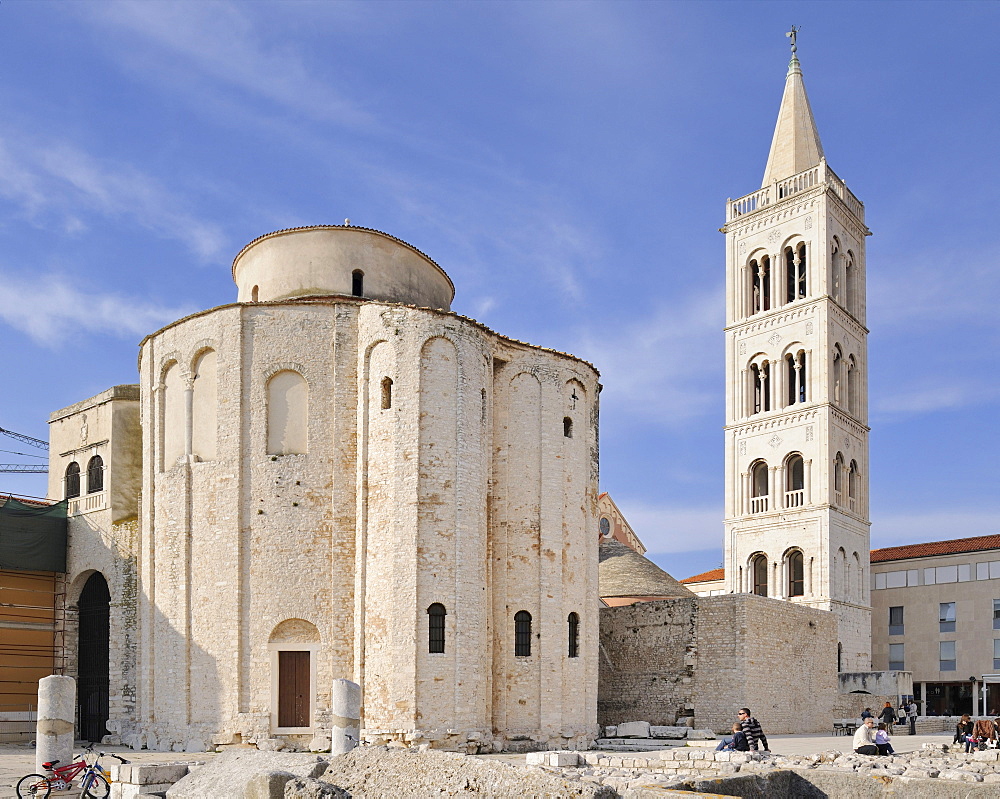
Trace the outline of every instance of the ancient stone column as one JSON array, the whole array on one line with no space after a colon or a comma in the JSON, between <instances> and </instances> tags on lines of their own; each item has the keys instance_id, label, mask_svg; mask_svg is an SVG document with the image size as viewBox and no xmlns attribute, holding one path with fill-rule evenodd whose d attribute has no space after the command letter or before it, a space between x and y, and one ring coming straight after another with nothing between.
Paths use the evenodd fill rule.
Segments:
<instances>
[{"instance_id":1,"label":"ancient stone column","mask_svg":"<svg viewBox=\"0 0 1000 799\"><path fill-rule=\"evenodd\" d=\"M44 773L42 763L59 759L61 765L69 764L73 757L75 707L76 697L76 683L73 677L52 675L39 680L38 701L38 714L36 730L35 772Z\"/></svg>"},{"instance_id":2,"label":"ancient stone column","mask_svg":"<svg viewBox=\"0 0 1000 799\"><path fill-rule=\"evenodd\" d=\"M353 749L358 745L360 734L360 722L361 690L359 685L346 679L337 679L332 682L332 707L333 717L331 741L331 754L343 754Z\"/></svg>"}]
</instances>

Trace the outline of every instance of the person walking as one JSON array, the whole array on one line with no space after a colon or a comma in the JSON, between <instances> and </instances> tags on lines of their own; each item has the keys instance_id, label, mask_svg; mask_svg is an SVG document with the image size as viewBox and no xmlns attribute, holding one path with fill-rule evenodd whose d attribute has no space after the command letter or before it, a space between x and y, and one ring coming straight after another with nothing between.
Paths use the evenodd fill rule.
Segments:
<instances>
[{"instance_id":1,"label":"person walking","mask_svg":"<svg viewBox=\"0 0 1000 799\"><path fill-rule=\"evenodd\" d=\"M752 717L749 708L743 707L738 712L738 716L741 727L747 738L748 743L751 750L757 751L759 746L764 752L769 752L768 742L760 724L756 719Z\"/></svg>"},{"instance_id":2,"label":"person walking","mask_svg":"<svg viewBox=\"0 0 1000 799\"><path fill-rule=\"evenodd\" d=\"M861 726L856 730L853 741L853 748L855 753L865 755L879 755L879 750L876 744L874 722L874 718L866 718Z\"/></svg>"},{"instance_id":3,"label":"person walking","mask_svg":"<svg viewBox=\"0 0 1000 799\"><path fill-rule=\"evenodd\" d=\"M885 723L887 732L891 736L893 733L893 725L897 717L895 712L890 702L887 701L879 715L880 720Z\"/></svg>"}]
</instances>

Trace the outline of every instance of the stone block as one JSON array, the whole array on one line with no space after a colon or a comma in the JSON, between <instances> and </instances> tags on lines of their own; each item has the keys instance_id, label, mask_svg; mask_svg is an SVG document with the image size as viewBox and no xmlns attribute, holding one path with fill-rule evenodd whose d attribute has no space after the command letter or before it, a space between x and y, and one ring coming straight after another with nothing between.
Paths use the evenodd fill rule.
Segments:
<instances>
[{"instance_id":1,"label":"stone block","mask_svg":"<svg viewBox=\"0 0 1000 799\"><path fill-rule=\"evenodd\" d=\"M286 784L291 780L295 779L295 775L285 771L273 770L253 775L246 784L243 795L245 799L284 799Z\"/></svg>"},{"instance_id":2,"label":"stone block","mask_svg":"<svg viewBox=\"0 0 1000 799\"><path fill-rule=\"evenodd\" d=\"M526 765L545 765L548 752L540 751L542 752L530 752L526 754L525 759Z\"/></svg>"},{"instance_id":3,"label":"stone block","mask_svg":"<svg viewBox=\"0 0 1000 799\"><path fill-rule=\"evenodd\" d=\"M188 774L189 766L185 763L177 763L173 764L150 764L123 766L122 772L128 771L127 776L123 773L121 777L122 781L138 785L173 784Z\"/></svg>"},{"instance_id":4,"label":"stone block","mask_svg":"<svg viewBox=\"0 0 1000 799\"><path fill-rule=\"evenodd\" d=\"M687 731L687 740L715 740L716 736L713 730L707 729L691 729Z\"/></svg>"},{"instance_id":5,"label":"stone block","mask_svg":"<svg viewBox=\"0 0 1000 799\"><path fill-rule=\"evenodd\" d=\"M578 766L580 761L579 755L575 752L556 751L547 753L547 765L561 767Z\"/></svg>"},{"instance_id":6,"label":"stone block","mask_svg":"<svg viewBox=\"0 0 1000 799\"><path fill-rule=\"evenodd\" d=\"M688 730L687 726L656 726L650 725L650 737L657 739L672 739L676 740L683 739L687 736Z\"/></svg>"},{"instance_id":7,"label":"stone block","mask_svg":"<svg viewBox=\"0 0 1000 799\"><path fill-rule=\"evenodd\" d=\"M617 737L617 729L618 729L616 725L609 725L604 728L604 736L610 738Z\"/></svg>"},{"instance_id":8,"label":"stone block","mask_svg":"<svg viewBox=\"0 0 1000 799\"><path fill-rule=\"evenodd\" d=\"M617 730L617 737L622 738L650 738L650 725L648 722L640 721L638 722L628 722L618 725Z\"/></svg>"},{"instance_id":9,"label":"stone block","mask_svg":"<svg viewBox=\"0 0 1000 799\"><path fill-rule=\"evenodd\" d=\"M977 773L961 769L951 769L940 772L939 779L963 782L983 782L983 776Z\"/></svg>"},{"instance_id":10,"label":"stone block","mask_svg":"<svg viewBox=\"0 0 1000 799\"><path fill-rule=\"evenodd\" d=\"M1000 761L1000 750L987 750L983 751L976 751L973 755L973 760L977 761L994 762Z\"/></svg>"}]
</instances>

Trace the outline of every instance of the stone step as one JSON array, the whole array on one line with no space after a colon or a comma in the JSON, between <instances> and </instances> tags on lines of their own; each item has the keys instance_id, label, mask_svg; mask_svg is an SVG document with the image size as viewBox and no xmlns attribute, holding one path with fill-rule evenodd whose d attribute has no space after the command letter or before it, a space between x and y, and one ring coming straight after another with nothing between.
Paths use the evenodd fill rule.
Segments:
<instances>
[{"instance_id":1,"label":"stone step","mask_svg":"<svg viewBox=\"0 0 1000 799\"><path fill-rule=\"evenodd\" d=\"M598 750L619 751L649 751L660 750L672 747L685 746L687 742L682 740L642 738L616 738L612 739L606 738L598 738L595 745Z\"/></svg>"}]
</instances>

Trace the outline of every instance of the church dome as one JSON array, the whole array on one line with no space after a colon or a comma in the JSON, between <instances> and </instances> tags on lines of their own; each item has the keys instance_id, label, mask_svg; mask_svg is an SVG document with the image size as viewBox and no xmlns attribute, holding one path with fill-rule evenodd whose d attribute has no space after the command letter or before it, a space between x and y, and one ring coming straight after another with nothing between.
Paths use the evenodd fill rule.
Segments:
<instances>
[{"instance_id":1,"label":"church dome","mask_svg":"<svg viewBox=\"0 0 1000 799\"><path fill-rule=\"evenodd\" d=\"M693 598L695 594L652 562L626 545L613 539L605 539L600 542L599 559L599 593L608 605L630 604L634 602L678 598Z\"/></svg>"},{"instance_id":2,"label":"church dome","mask_svg":"<svg viewBox=\"0 0 1000 799\"><path fill-rule=\"evenodd\" d=\"M238 288L237 302L266 302L312 296L346 295L446 310L454 297L454 286L444 270L422 252L400 240L379 231L346 225L305 227L273 232L250 242L234 259L233 276Z\"/></svg>"}]
</instances>

